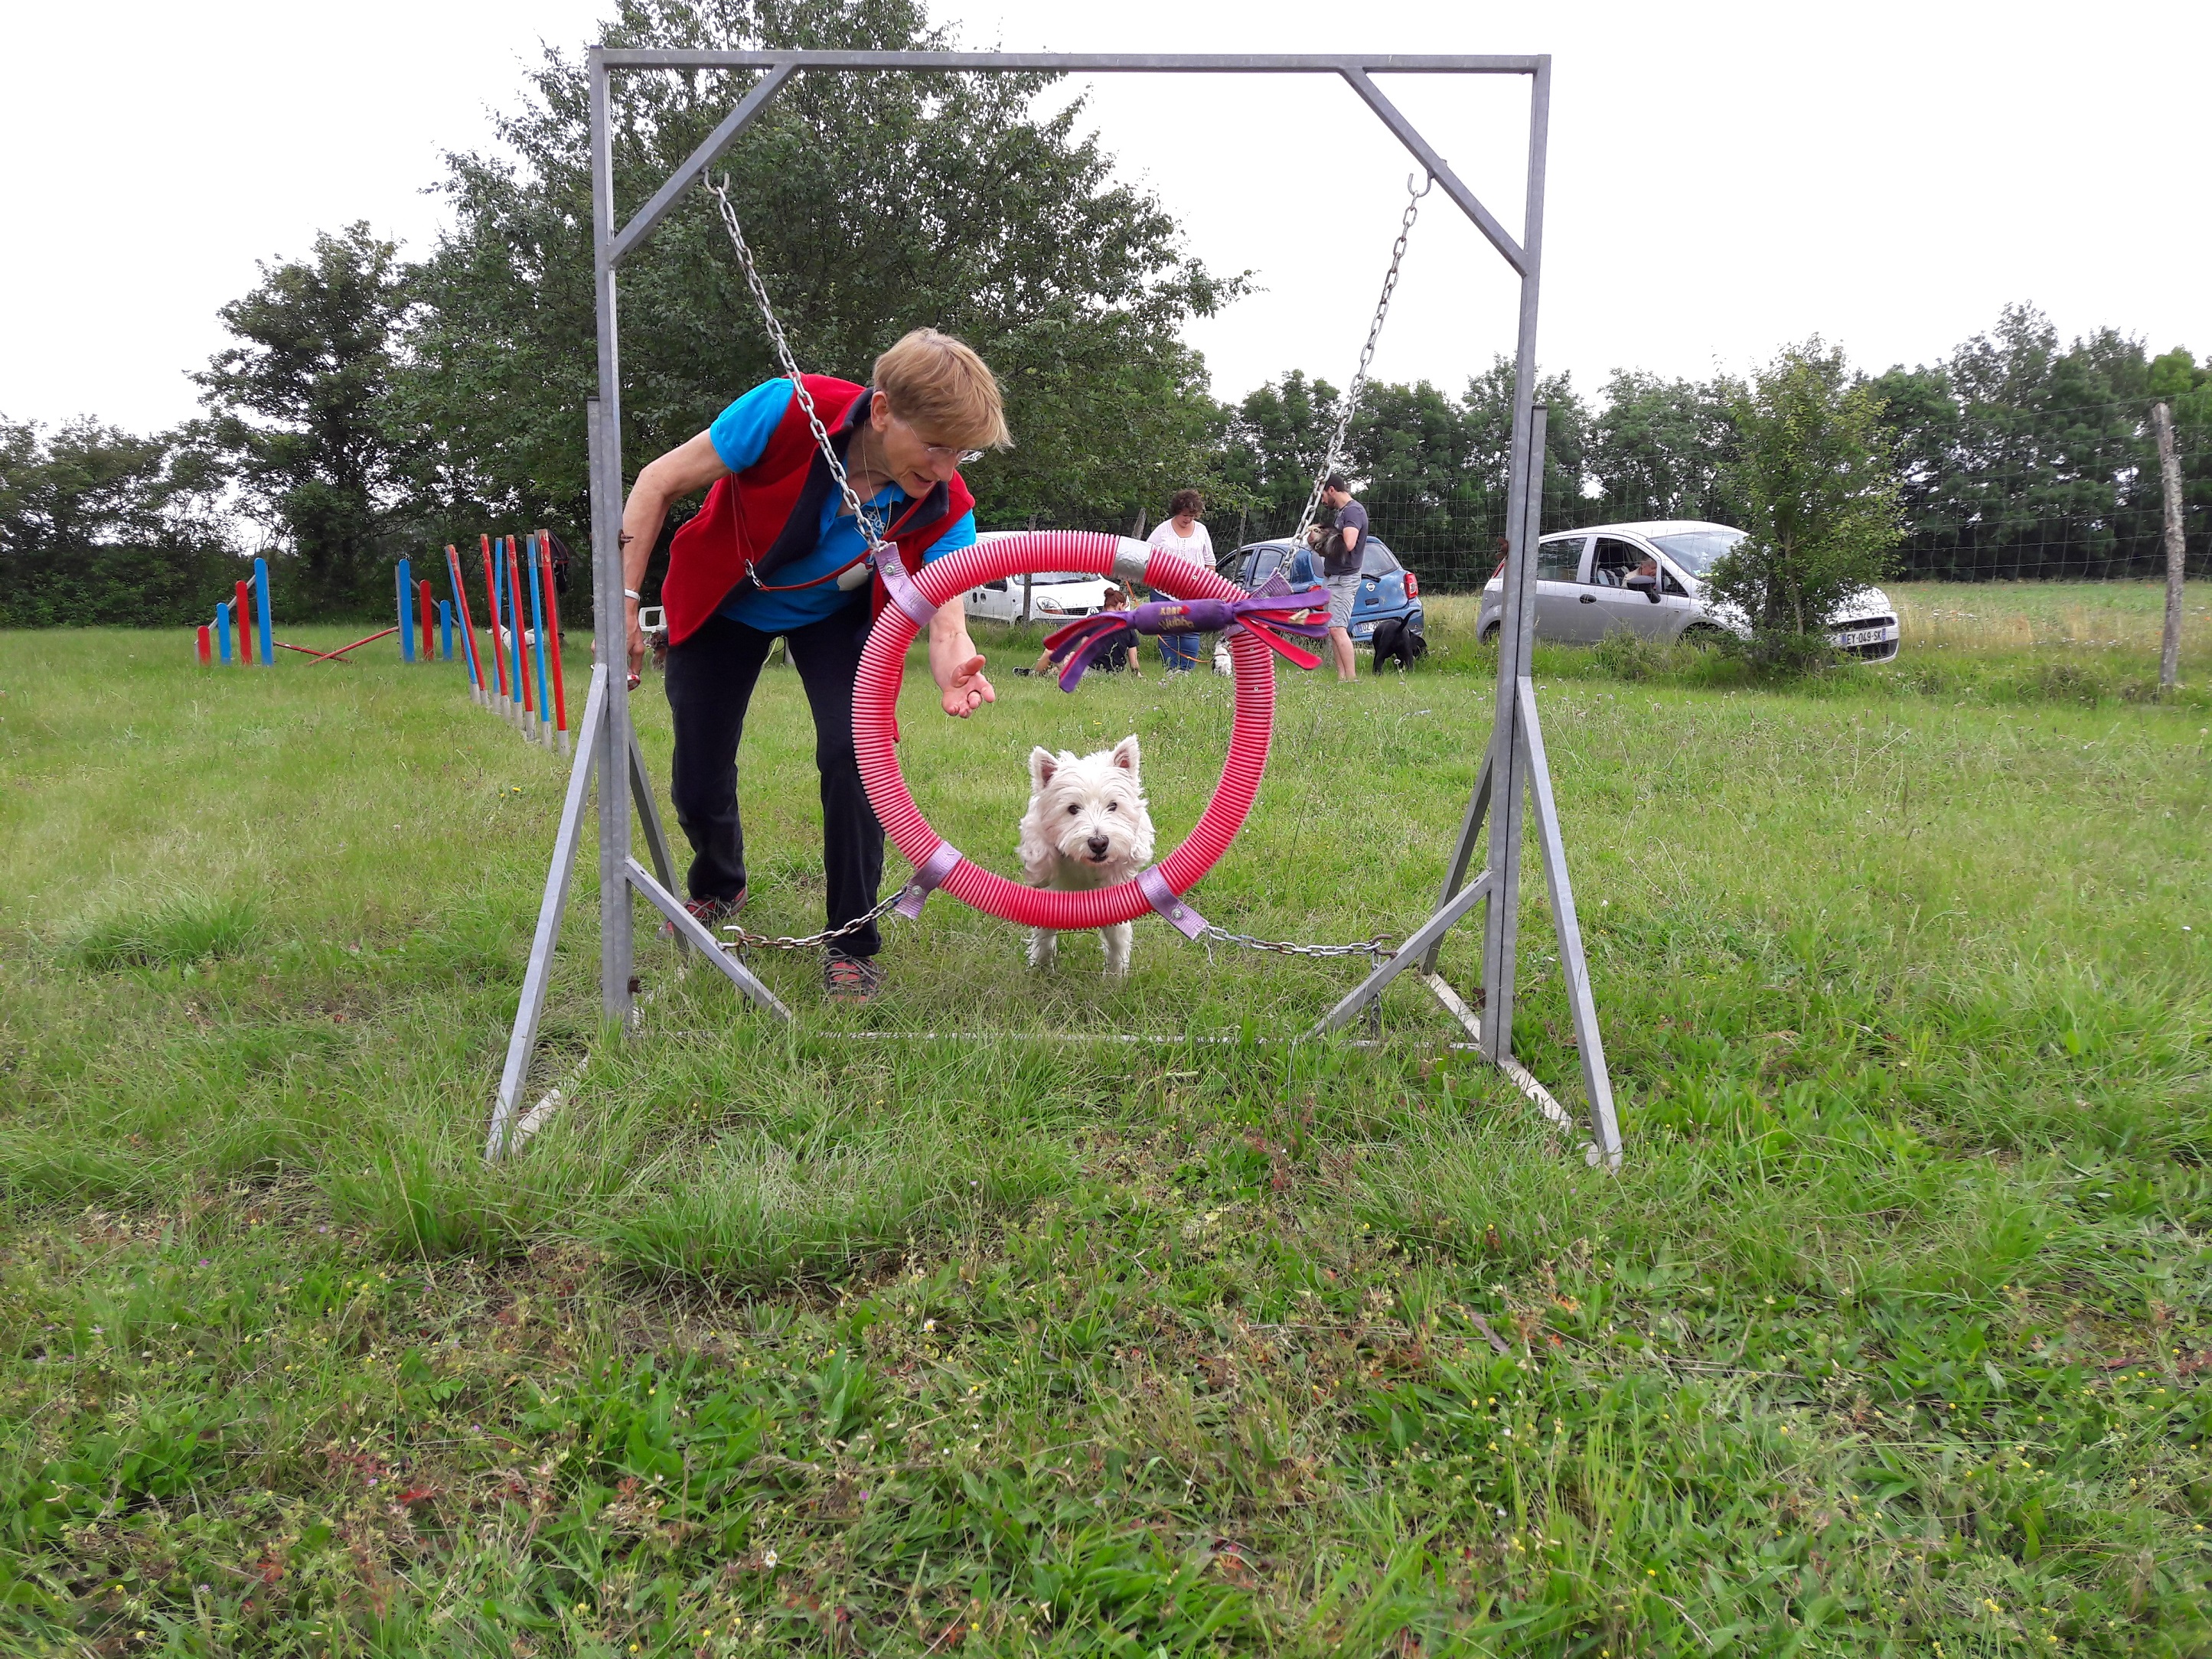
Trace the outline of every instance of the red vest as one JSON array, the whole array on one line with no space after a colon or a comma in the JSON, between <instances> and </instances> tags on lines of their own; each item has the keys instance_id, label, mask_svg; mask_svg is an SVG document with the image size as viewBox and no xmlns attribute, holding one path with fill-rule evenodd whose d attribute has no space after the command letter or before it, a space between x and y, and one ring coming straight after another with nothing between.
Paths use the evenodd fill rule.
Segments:
<instances>
[{"instance_id":1,"label":"red vest","mask_svg":"<svg viewBox=\"0 0 2212 1659\"><path fill-rule=\"evenodd\" d=\"M756 580L772 587L775 571L812 551L818 543L822 508L834 486L799 398L794 396L758 461L714 483L699 514L675 532L660 592L672 643L681 643L715 613L743 583ZM886 532L911 569L918 569L928 549L973 508L973 497L957 472L904 512ZM809 375L805 383L841 454L868 409L869 390L835 378ZM885 597L880 576L874 582L876 607L880 611Z\"/></svg>"}]
</instances>

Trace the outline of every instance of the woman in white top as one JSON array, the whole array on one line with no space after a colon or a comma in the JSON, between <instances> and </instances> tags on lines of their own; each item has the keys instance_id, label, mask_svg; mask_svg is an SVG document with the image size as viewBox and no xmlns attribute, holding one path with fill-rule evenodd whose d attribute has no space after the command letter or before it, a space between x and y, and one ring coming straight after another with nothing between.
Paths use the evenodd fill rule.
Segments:
<instances>
[{"instance_id":1,"label":"woman in white top","mask_svg":"<svg viewBox=\"0 0 2212 1659\"><path fill-rule=\"evenodd\" d=\"M1194 489L1178 490L1170 501L1170 516L1152 531L1148 545L1153 550L1176 555L1211 571L1214 566L1214 553L1210 536L1201 520L1204 506L1202 495ZM1170 672L1189 672L1198 660L1200 637L1195 635L1162 635L1158 641L1164 664Z\"/></svg>"}]
</instances>

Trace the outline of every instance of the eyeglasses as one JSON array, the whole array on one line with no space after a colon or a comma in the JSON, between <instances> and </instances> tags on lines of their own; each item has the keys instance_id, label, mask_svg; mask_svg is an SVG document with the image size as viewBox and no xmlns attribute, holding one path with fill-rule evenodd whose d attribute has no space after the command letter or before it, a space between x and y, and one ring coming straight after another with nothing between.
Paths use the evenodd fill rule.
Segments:
<instances>
[{"instance_id":1,"label":"eyeglasses","mask_svg":"<svg viewBox=\"0 0 2212 1659\"><path fill-rule=\"evenodd\" d=\"M932 463L950 460L959 465L971 465L983 459L984 452L945 445L924 444L925 453ZM893 411L890 417L909 431L920 435L914 427Z\"/></svg>"}]
</instances>

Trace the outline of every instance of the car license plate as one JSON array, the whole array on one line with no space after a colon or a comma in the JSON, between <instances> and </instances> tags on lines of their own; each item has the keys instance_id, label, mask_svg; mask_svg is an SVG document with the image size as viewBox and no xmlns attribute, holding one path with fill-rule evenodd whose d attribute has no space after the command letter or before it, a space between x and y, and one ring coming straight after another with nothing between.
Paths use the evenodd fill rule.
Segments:
<instances>
[{"instance_id":1,"label":"car license plate","mask_svg":"<svg viewBox=\"0 0 2212 1659\"><path fill-rule=\"evenodd\" d=\"M1372 623L1360 623L1352 629L1352 634L1354 638L1366 638L1371 635L1373 627Z\"/></svg>"},{"instance_id":2,"label":"car license plate","mask_svg":"<svg viewBox=\"0 0 2212 1659\"><path fill-rule=\"evenodd\" d=\"M1886 629L1878 627L1845 631L1837 636L1837 643L1842 647L1847 648L1881 641L1885 636Z\"/></svg>"}]
</instances>

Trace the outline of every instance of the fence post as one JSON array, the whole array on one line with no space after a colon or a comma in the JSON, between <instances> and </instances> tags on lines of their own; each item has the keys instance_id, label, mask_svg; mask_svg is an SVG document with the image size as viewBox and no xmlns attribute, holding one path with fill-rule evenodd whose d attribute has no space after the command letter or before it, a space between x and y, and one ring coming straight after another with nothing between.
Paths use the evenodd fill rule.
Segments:
<instances>
[{"instance_id":1,"label":"fence post","mask_svg":"<svg viewBox=\"0 0 2212 1659\"><path fill-rule=\"evenodd\" d=\"M2162 400L2154 405L2152 414L2160 459L2162 484L2165 549L2166 556L2166 580L2160 678L2161 695L2172 695L2178 684L2179 656L2183 611L2185 544L2183 520L2181 477L2170 405Z\"/></svg>"}]
</instances>

